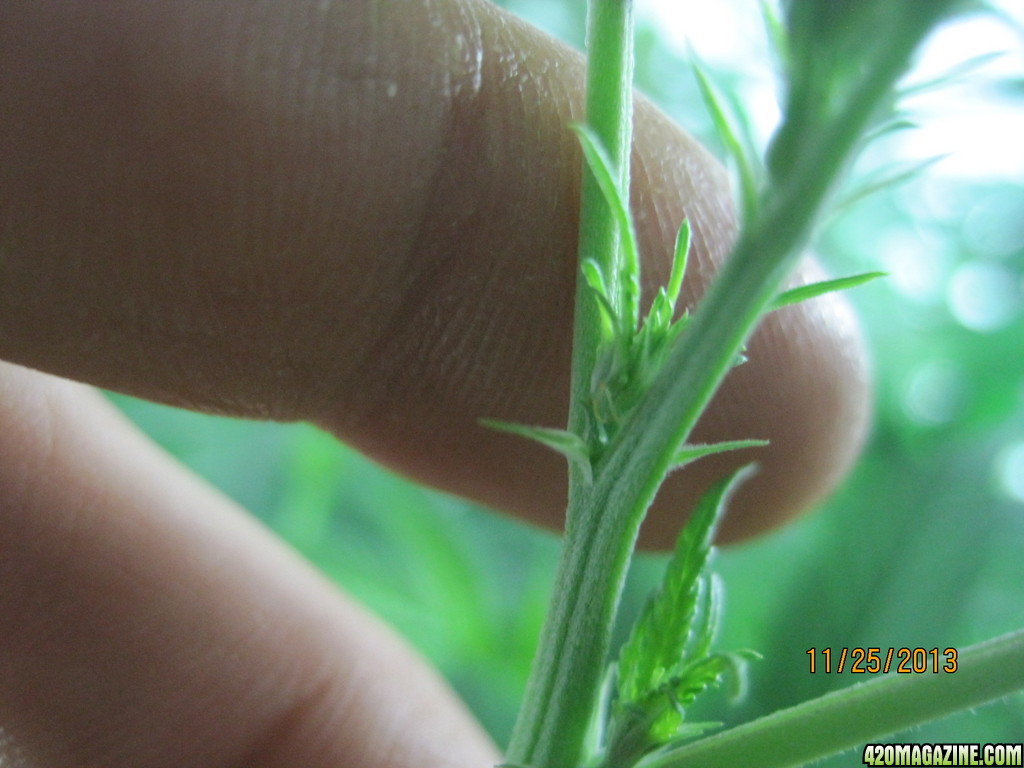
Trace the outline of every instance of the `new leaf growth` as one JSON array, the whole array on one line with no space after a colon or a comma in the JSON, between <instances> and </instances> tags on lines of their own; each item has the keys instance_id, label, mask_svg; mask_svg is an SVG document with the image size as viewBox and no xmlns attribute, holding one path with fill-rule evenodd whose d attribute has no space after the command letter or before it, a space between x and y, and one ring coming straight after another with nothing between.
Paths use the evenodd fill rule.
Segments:
<instances>
[{"instance_id":1,"label":"new leaf growth","mask_svg":"<svg viewBox=\"0 0 1024 768\"><path fill-rule=\"evenodd\" d=\"M611 702L603 763L610 768L627 768L651 752L698 735L717 724L687 722L684 710L700 693L717 684L729 673L741 680L744 661L757 655L747 651L736 653L711 652L722 610L723 587L718 577L709 571L713 539L727 499L746 473L742 468L708 489L681 534L658 591L653 595L620 652L616 673L615 694Z\"/></svg>"}]
</instances>

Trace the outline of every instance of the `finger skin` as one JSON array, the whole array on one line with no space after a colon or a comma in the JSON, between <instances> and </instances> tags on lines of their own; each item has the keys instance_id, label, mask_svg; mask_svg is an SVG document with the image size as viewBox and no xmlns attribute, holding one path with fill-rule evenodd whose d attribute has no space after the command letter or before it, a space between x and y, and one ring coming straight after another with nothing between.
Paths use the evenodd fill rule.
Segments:
<instances>
[{"instance_id":1,"label":"finger skin","mask_svg":"<svg viewBox=\"0 0 1024 768\"><path fill-rule=\"evenodd\" d=\"M419 768L436 765L478 767L496 764L496 751L450 691L389 630L340 595L223 497L193 478L156 449L106 403L85 387L0 363L0 616L0 763L17 747L26 765L120 768L335 768Z\"/></svg>"},{"instance_id":2,"label":"finger skin","mask_svg":"<svg viewBox=\"0 0 1024 768\"><path fill-rule=\"evenodd\" d=\"M481 416L562 427L567 406L580 156L566 123L581 115L582 58L484 1L423 2L234 0L163 3L139 0L7 0L0 13L0 213L0 357L53 373L185 407L260 418L313 420L393 468L429 483L546 524L558 525L565 500L563 461L542 448L478 426ZM750 362L732 375L694 438L703 441L752 437L771 439L774 446L756 453L762 471L737 498L722 535L731 539L761 531L819 498L847 468L865 431L867 403L863 355L851 317L839 299L826 299L773 316L749 347ZM717 164L645 101L638 101L632 196L647 271L646 296L664 277L679 221L689 217L695 232L694 266L684 291L691 307L728 251L734 228L726 178ZM749 455L705 461L671 479L645 532L647 543L669 543L700 488Z\"/></svg>"}]
</instances>

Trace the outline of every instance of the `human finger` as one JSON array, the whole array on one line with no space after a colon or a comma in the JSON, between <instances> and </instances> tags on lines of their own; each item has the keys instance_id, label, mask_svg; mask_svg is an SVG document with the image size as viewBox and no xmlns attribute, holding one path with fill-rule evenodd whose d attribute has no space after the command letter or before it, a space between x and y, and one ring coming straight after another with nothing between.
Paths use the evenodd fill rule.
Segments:
<instances>
[{"instance_id":1,"label":"human finger","mask_svg":"<svg viewBox=\"0 0 1024 768\"><path fill-rule=\"evenodd\" d=\"M182 469L139 434L111 406L85 387L7 364L0 364L0 711L0 764L23 766L102 766L106 768L295 768L417 768L434 765L478 767L496 763L495 749L454 695L416 655L379 622L336 591L233 504Z\"/></svg>"},{"instance_id":2,"label":"human finger","mask_svg":"<svg viewBox=\"0 0 1024 768\"><path fill-rule=\"evenodd\" d=\"M34 367L175 405L246 416L314 420L388 465L424 481L542 522L558 524L565 496L562 461L536 446L482 429L480 416L560 427L565 421L580 168L579 150L566 125L581 113L582 58L486 2L471 0L423 3L248 0L161 2L6 2L0 12L0 95L7 107L0 116L0 249L0 356ZM838 299L769 319L699 430L698 439L765 437L775 445L759 454L762 471L736 499L724 535L737 536L763 529L822 495L848 465L863 432L867 409L862 358L849 317ZM692 306L728 250L734 226L725 174L705 152L642 99L637 108L633 201L651 289L664 275L675 230L685 216L695 229L692 276L683 291ZM650 541L667 542L696 494L736 456L703 462L671 481L647 530Z\"/></svg>"}]
</instances>

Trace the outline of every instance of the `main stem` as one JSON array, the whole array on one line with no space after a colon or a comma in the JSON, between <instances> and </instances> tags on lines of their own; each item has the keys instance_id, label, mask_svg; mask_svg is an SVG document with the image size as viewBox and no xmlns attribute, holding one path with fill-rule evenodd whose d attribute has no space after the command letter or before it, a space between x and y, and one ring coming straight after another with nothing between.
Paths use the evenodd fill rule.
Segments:
<instances>
[{"instance_id":1,"label":"main stem","mask_svg":"<svg viewBox=\"0 0 1024 768\"><path fill-rule=\"evenodd\" d=\"M587 42L586 118L588 126L600 142L618 171L618 183L628 201L632 136L633 16L633 0L591 0L588 17ZM569 425L569 430L587 439L591 438L590 409L591 380L601 336L601 318L599 308L581 273L577 271ZM609 282L609 294L619 296L618 284L622 277L620 246L621 237L613 215L596 179L586 163L582 163L582 175L578 253L580 262L588 258L596 260Z\"/></svg>"},{"instance_id":2,"label":"main stem","mask_svg":"<svg viewBox=\"0 0 1024 768\"><path fill-rule=\"evenodd\" d=\"M579 467L569 466L569 497L563 553L555 580L552 604L547 616L521 708L506 756L507 763L542 768L572 768L581 762L587 729L596 703L609 646L612 623L637 534L625 525L608 526L598 519L595 491ZM628 198L632 126L633 0L590 0L587 36L588 64L586 90L587 122L618 170L618 182ZM601 319L595 299L578 272L576 293L569 430L589 440L595 439L590 413L591 381L601 334ZM594 176L584 162L582 173L579 256L595 259L612 282L611 293L618 294L614 281L621 280L620 237L614 218Z\"/></svg>"}]
</instances>

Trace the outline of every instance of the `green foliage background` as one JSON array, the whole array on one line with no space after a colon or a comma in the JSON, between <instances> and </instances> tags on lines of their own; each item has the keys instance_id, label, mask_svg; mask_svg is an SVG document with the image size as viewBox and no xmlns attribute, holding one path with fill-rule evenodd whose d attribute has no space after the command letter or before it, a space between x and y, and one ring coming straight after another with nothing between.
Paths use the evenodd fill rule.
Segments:
<instances>
[{"instance_id":1,"label":"green foliage background","mask_svg":"<svg viewBox=\"0 0 1024 768\"><path fill-rule=\"evenodd\" d=\"M933 289L910 296L901 292L898 276L852 292L874 357L877 381L875 426L866 453L842 489L816 513L766 538L720 552L717 561L727 587L726 629L720 647L757 649L766 657L752 666L749 695L736 706L713 694L694 717L739 722L856 681L854 674L809 674L807 648L962 647L1024 624L1024 502L1005 490L1006 480L1024 483L1024 240L1024 184L994 183L957 184L926 174L912 183L864 201L827 228L819 252L832 274L848 274L915 263ZM507 739L544 610L558 547L555 537L397 479L307 426L246 423L191 414L116 397L128 414L176 456L243 504L349 591L391 622L433 661L465 697L500 744ZM640 26L637 83L686 127L716 146L687 67L651 27ZM919 742L998 742L1024 739L1024 697L1017 696L892 739ZM577 46L582 46L584 0L505 0L502 4ZM959 322L947 298L951 290L987 291L995 284L971 277L999 274L1003 317L997 327L975 331ZM627 589L624 615L634 616L664 561L650 556L639 558ZM860 755L850 753L826 763L833 766L860 765ZM744 72L719 72L721 82L741 82ZM1017 456L1016 476L1007 466Z\"/></svg>"}]
</instances>

